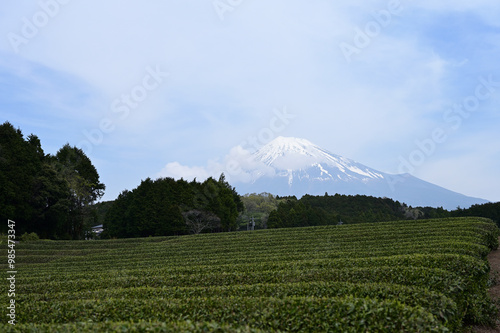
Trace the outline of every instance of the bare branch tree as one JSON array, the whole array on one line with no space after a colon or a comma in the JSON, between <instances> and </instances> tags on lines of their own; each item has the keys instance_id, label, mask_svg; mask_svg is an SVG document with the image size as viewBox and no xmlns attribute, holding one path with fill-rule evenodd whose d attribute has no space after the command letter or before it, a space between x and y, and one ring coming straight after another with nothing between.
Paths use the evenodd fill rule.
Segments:
<instances>
[{"instance_id":1,"label":"bare branch tree","mask_svg":"<svg viewBox=\"0 0 500 333\"><path fill-rule=\"evenodd\" d=\"M193 234L198 234L206 229L212 229L220 227L220 218L214 214L210 212L198 210L190 210L183 213L182 214L186 223L186 224Z\"/></svg>"}]
</instances>

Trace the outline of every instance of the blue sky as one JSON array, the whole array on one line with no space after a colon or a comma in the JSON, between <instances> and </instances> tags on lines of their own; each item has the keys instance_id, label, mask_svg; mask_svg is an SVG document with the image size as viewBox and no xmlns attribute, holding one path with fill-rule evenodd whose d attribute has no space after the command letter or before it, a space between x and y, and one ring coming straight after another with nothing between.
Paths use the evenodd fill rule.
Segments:
<instances>
[{"instance_id":1,"label":"blue sky","mask_svg":"<svg viewBox=\"0 0 500 333\"><path fill-rule=\"evenodd\" d=\"M39 136L46 153L54 153L67 142L85 150L97 168L107 188L104 200L113 200L123 189L133 189L146 177L170 176L201 177L218 173L228 156L243 156L256 147L245 142L269 129L277 111L293 115L285 125L276 127L272 134L305 138L330 151L388 173L409 172L422 179L467 195L500 202L500 61L500 5L497 0L474 1L346 1L250 0L117 1L40 0L1 3L0 11L0 122L10 121L27 135L33 133ZM270 137L261 135L260 145Z\"/></svg>"}]
</instances>

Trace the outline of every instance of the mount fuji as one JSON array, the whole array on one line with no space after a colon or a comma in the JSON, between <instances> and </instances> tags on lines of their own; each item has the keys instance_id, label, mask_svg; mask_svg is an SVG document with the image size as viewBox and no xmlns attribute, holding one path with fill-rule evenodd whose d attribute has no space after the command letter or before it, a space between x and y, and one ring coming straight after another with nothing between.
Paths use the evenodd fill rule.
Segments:
<instances>
[{"instance_id":1,"label":"mount fuji","mask_svg":"<svg viewBox=\"0 0 500 333\"><path fill-rule=\"evenodd\" d=\"M266 173L257 169L249 171L253 176L253 181L249 183L235 183L234 186L239 193L255 193L268 192L279 196L293 195L300 197L306 194L315 195L331 194L366 195L391 198L413 206L421 206L442 207L446 209L455 209L459 206L465 208L475 204L481 204L489 201L481 199L469 197L422 180L408 174L393 175L376 170L347 158L331 153L304 139L285 137L278 137L259 149L249 157L254 165L265 165Z\"/></svg>"}]
</instances>

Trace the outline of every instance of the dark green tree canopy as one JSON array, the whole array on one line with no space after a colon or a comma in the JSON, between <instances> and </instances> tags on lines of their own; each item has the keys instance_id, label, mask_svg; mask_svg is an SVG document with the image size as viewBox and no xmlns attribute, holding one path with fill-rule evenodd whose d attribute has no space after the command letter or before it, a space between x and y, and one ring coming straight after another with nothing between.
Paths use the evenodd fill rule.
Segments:
<instances>
[{"instance_id":1,"label":"dark green tree canopy","mask_svg":"<svg viewBox=\"0 0 500 333\"><path fill-rule=\"evenodd\" d=\"M104 195L105 185L99 182L99 175L96 169L90 160L81 149L65 144L57 153L55 157L59 170L66 180L79 206L80 205L87 205L92 203Z\"/></svg>"},{"instance_id":2,"label":"dark green tree canopy","mask_svg":"<svg viewBox=\"0 0 500 333\"><path fill-rule=\"evenodd\" d=\"M99 180L99 175L89 159L81 149L67 145L61 148L55 156L45 155L38 137L32 134L25 139L20 129L15 129L11 123L7 122L0 126L0 204L2 208L0 215L1 220L10 219L16 221L17 233L35 232L43 238L56 238L79 239L85 237L85 231L90 227L85 225L85 218L89 215L91 204L103 195L105 187Z\"/></svg>"},{"instance_id":3,"label":"dark green tree canopy","mask_svg":"<svg viewBox=\"0 0 500 333\"><path fill-rule=\"evenodd\" d=\"M330 195L326 194L322 196L305 195L300 200L295 197L277 197L279 202L278 207L269 214L268 227L273 228L293 227L337 224L341 221L345 223L357 223L376 222L396 220L406 220L470 216L490 218L500 225L500 203L488 203L480 205L474 205L467 209L459 209L451 211L446 210L441 207L412 207L388 198L379 198L361 195Z\"/></svg>"},{"instance_id":4,"label":"dark green tree canopy","mask_svg":"<svg viewBox=\"0 0 500 333\"><path fill-rule=\"evenodd\" d=\"M227 183L223 175L217 180L210 178L201 183L195 181L189 182L182 179L177 181L171 178L162 178L155 180L148 178L142 181L138 187L131 191L126 190L121 193L107 212L104 225L105 231L103 237L141 237L185 234L189 233L231 231L237 229L237 218L244 207L239 196L234 189Z\"/></svg>"},{"instance_id":5,"label":"dark green tree canopy","mask_svg":"<svg viewBox=\"0 0 500 333\"><path fill-rule=\"evenodd\" d=\"M20 232L28 231L29 224L34 223L39 213L40 207L35 206L33 201L38 201L39 198L34 198L33 193L39 180L40 173L45 157L38 138L32 134L26 141L20 129L15 129L12 124L6 122L0 126L0 195L1 217L3 222L9 218L13 220L16 218L20 221Z\"/></svg>"},{"instance_id":6,"label":"dark green tree canopy","mask_svg":"<svg viewBox=\"0 0 500 333\"><path fill-rule=\"evenodd\" d=\"M407 208L397 201L386 198L377 198L368 196L360 195L353 196L349 195L330 195L326 194L323 196L316 196L306 195L299 199L295 197L289 197L279 198L280 202L276 210L270 213L268 224L269 228L294 227L299 227L319 225L328 225L337 224L341 221L344 223L352 223L373 222L406 219Z\"/></svg>"}]
</instances>

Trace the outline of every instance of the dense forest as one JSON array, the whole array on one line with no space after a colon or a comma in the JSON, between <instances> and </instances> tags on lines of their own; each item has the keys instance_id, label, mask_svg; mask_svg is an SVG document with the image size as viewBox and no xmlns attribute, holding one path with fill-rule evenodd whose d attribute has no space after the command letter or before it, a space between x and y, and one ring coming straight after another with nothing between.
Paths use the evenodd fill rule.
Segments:
<instances>
[{"instance_id":1,"label":"dense forest","mask_svg":"<svg viewBox=\"0 0 500 333\"><path fill-rule=\"evenodd\" d=\"M404 206L400 203L387 198L378 198L360 195L354 196L341 195L337 194L333 196L326 194L323 196L316 196L306 195L299 199L295 197L285 197L274 211L269 215L268 224L268 228L297 227L320 225L327 225L343 223L349 223L374 222L406 219Z\"/></svg>"},{"instance_id":2,"label":"dense forest","mask_svg":"<svg viewBox=\"0 0 500 333\"><path fill-rule=\"evenodd\" d=\"M16 129L7 121L0 126L0 220L5 221L9 219L16 221L16 233L20 235L26 232L36 232L41 238L64 239L82 239L91 230L87 222L92 216L91 204L103 196L105 187L99 180L99 176L96 169L82 150L66 144L55 155L45 154L41 146L39 138L32 134L25 139L20 129ZM5 232L7 223L2 223L0 231Z\"/></svg>"},{"instance_id":3,"label":"dense forest","mask_svg":"<svg viewBox=\"0 0 500 333\"><path fill-rule=\"evenodd\" d=\"M106 238L113 237L137 237L179 235L190 233L233 231L238 229L237 219L244 207L240 197L225 179L222 174L217 182L214 178L209 178L202 183L195 181L175 180L171 178L161 178L156 180L146 179L135 189L131 191L123 191L110 207L107 207L107 212L104 219L104 230L102 237Z\"/></svg>"},{"instance_id":4,"label":"dense forest","mask_svg":"<svg viewBox=\"0 0 500 333\"><path fill-rule=\"evenodd\" d=\"M500 228L500 201L495 203L490 203L474 205L466 209L462 209L459 207L455 210L450 212L450 217L460 217L473 216L491 218Z\"/></svg>"},{"instance_id":5,"label":"dense forest","mask_svg":"<svg viewBox=\"0 0 500 333\"><path fill-rule=\"evenodd\" d=\"M306 195L300 199L293 197L281 197L266 193L241 195L238 209L239 214L235 223L230 230L238 230L243 231L248 229L253 219L255 223L255 229L294 227L321 225L345 224L402 220L454 217L475 216L490 218L499 224L500 219L500 203L490 203L479 205L475 205L467 209L458 208L452 211L445 210L441 207L413 207L388 198L382 198L360 195L339 195L341 194L318 196ZM97 203L101 224L106 218L106 212L113 206L113 202ZM202 232L222 231L218 228L213 228L214 224L207 221L207 227ZM176 185L186 189L190 183L183 181L178 181ZM159 183L176 183L171 179L163 179ZM195 231L184 229L183 233ZM180 221L179 226L182 230L182 225ZM177 215L178 222L181 216ZM120 225L120 220L115 221Z\"/></svg>"},{"instance_id":6,"label":"dense forest","mask_svg":"<svg viewBox=\"0 0 500 333\"><path fill-rule=\"evenodd\" d=\"M490 203L479 205L475 205L467 209L458 208L452 211L445 210L441 207L412 207L388 198L379 198L362 195L330 195L326 194L322 196L316 196L306 195L299 199L295 197L276 197L280 204L269 215L267 223L268 228L299 227L318 225L344 224L388 221L395 220L403 220L437 218L470 216L487 217L499 224L500 220L500 203Z\"/></svg>"}]
</instances>

